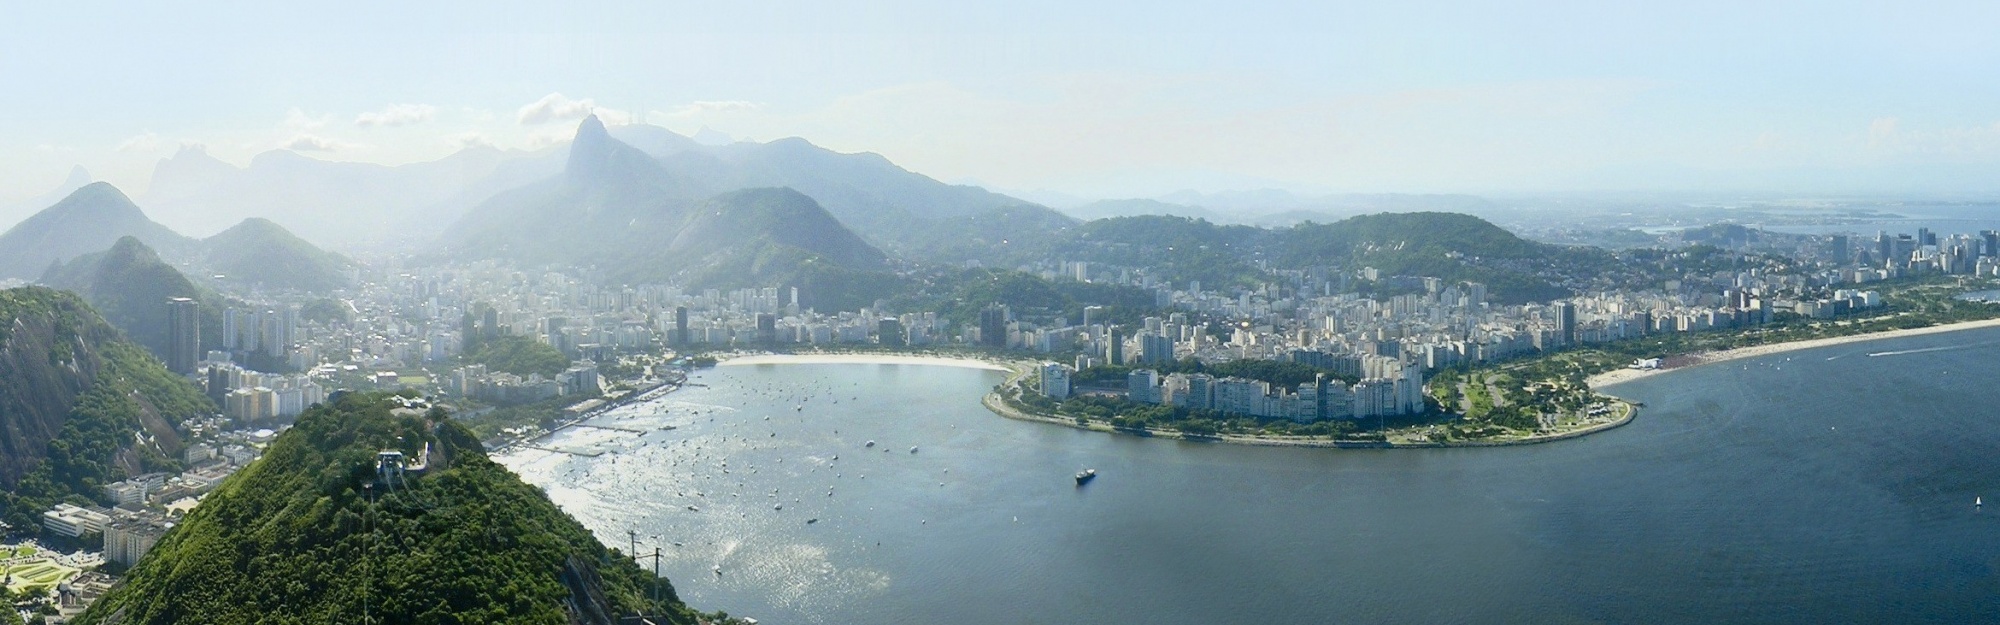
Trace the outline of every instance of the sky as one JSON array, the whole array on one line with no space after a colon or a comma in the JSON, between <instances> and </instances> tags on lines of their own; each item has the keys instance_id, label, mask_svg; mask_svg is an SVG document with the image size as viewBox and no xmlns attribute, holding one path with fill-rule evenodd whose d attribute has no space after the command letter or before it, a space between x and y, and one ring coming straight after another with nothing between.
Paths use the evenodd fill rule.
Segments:
<instances>
[{"instance_id":1,"label":"sky","mask_svg":"<svg viewBox=\"0 0 2000 625\"><path fill-rule=\"evenodd\" d=\"M23 201L53 189L76 164L142 198L155 162L189 145L241 166L258 153L285 148L319 159L397 164L436 159L473 144L528 150L567 138L579 117L593 111L612 123L642 121L690 134L704 127L750 141L799 136L841 152L873 152L940 180L1092 198L1275 187L1306 193L1565 193L1653 191L2000 196L2000 3L1852 2L1057 2L429 2L128 2L8 0L0 8L0 204Z\"/></svg>"}]
</instances>

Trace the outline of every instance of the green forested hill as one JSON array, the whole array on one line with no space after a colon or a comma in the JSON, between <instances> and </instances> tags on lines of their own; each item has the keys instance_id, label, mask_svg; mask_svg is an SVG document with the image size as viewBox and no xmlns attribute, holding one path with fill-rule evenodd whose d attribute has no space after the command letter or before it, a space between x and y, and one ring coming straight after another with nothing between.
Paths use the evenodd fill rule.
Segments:
<instances>
[{"instance_id":1,"label":"green forested hill","mask_svg":"<svg viewBox=\"0 0 2000 625\"><path fill-rule=\"evenodd\" d=\"M221 485L129 573L127 581L76 621L85 625L353 624L367 618L378 623L608 625L620 616L642 612L662 616L654 622L693 623L696 615L680 602L667 580L655 580L626 557L609 550L537 490L487 458L474 436L439 413L399 412L391 394L349 394L308 411L254 463ZM400 449L413 459L430 443L429 471L378 482L375 458L378 450Z\"/></svg>"},{"instance_id":2,"label":"green forested hill","mask_svg":"<svg viewBox=\"0 0 2000 625\"><path fill-rule=\"evenodd\" d=\"M128 236L119 239L107 250L81 255L67 262L49 267L39 283L80 294L109 322L129 338L160 357L164 357L170 340L167 307L169 298L184 297L197 300L204 349L220 347L221 311L226 304L222 297L196 285L137 238Z\"/></svg>"},{"instance_id":3,"label":"green forested hill","mask_svg":"<svg viewBox=\"0 0 2000 625\"><path fill-rule=\"evenodd\" d=\"M485 365L491 372L503 372L524 376L535 374L554 376L568 367L571 361L554 347L528 336L506 335L478 341L467 359L471 363Z\"/></svg>"},{"instance_id":4,"label":"green forested hill","mask_svg":"<svg viewBox=\"0 0 2000 625\"><path fill-rule=\"evenodd\" d=\"M635 283L672 282L691 288L736 288L746 286L797 286L833 300L871 302L873 297L847 295L852 290L867 290L893 283L882 252L858 236L811 197L789 188L740 188L719 194L698 167L666 166L636 148L614 139L594 116L580 123L563 175L495 196L467 213L442 238L444 254L467 259L502 258L520 262L596 266L610 279Z\"/></svg>"},{"instance_id":5,"label":"green forested hill","mask_svg":"<svg viewBox=\"0 0 2000 625\"><path fill-rule=\"evenodd\" d=\"M53 263L66 261L76 256L105 249L121 237L134 236L178 258L194 245L192 241L151 220L119 190L108 183L96 182L82 187L61 201L39 212L0 234L0 277L33 279Z\"/></svg>"},{"instance_id":6,"label":"green forested hill","mask_svg":"<svg viewBox=\"0 0 2000 625\"><path fill-rule=\"evenodd\" d=\"M1169 216L1121 217L1091 221L1054 236L1060 240L1047 245L1053 257L1151 268L1175 284L1198 279L1211 289L1260 280L1259 262L1285 269L1325 267L1349 272L1371 266L1386 276L1430 276L1452 281L1485 282L1494 296L1505 302L1539 301L1569 295L1559 282L1573 272L1590 272L1615 262L1608 253L1592 248L1572 248L1528 241L1474 216L1451 213L1422 212L1361 215L1331 223L1305 223L1278 229L1217 225L1204 220Z\"/></svg>"},{"instance_id":7,"label":"green forested hill","mask_svg":"<svg viewBox=\"0 0 2000 625\"><path fill-rule=\"evenodd\" d=\"M337 254L320 249L273 222L259 218L250 218L222 232L201 241L204 262L209 269L223 275L221 280L276 289L292 289L308 291L325 291L349 285L346 271L353 263Z\"/></svg>"},{"instance_id":8,"label":"green forested hill","mask_svg":"<svg viewBox=\"0 0 2000 625\"><path fill-rule=\"evenodd\" d=\"M65 499L102 499L101 485L144 471L172 468L181 448L173 425L189 417L214 411L212 403L191 383L171 373L143 349L127 342L74 294L36 286L0 291L0 320L9 324L0 334L0 485L9 488L0 498L0 513L10 525L32 526L42 510Z\"/></svg>"}]
</instances>

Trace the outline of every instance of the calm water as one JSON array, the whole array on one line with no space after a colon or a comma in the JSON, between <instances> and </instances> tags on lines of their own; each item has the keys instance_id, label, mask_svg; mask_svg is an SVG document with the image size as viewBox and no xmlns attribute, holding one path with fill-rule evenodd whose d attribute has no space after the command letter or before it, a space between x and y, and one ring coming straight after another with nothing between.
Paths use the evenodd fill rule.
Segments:
<instances>
[{"instance_id":1,"label":"calm water","mask_svg":"<svg viewBox=\"0 0 2000 625\"><path fill-rule=\"evenodd\" d=\"M1001 419L981 409L977 398L1002 377L991 371L911 365L768 365L715 368L661 403L606 416L597 423L651 431L576 430L555 438L555 447L614 450L594 459L526 450L503 460L616 546L636 527L643 551L665 545L665 572L691 604L780 623L995 623L1436 622L1647 623L1668 621L1847 622L1997 622L2000 616L2000 417L1992 399L2000 361L2000 330L1980 330L1799 352L1692 369L1625 384L1613 390L1649 405L1633 425L1579 440L1516 448L1382 451L1269 449L1139 439ZM1070 476L1085 466L1100 469L1098 481L1077 489ZM1993 495L1995 508L1981 513L1970 504L1978 494Z\"/></svg>"},{"instance_id":2,"label":"calm water","mask_svg":"<svg viewBox=\"0 0 2000 625\"><path fill-rule=\"evenodd\" d=\"M1927 228L1942 235L1957 234L1975 234L1983 230L2000 229L2000 206L1985 204L1963 205L1890 205L1865 207L1897 215L1897 218L1867 219L1837 224L1761 226L1773 231L1797 234L1826 234L1849 233L1864 236L1870 240L1861 242L1872 244L1872 237L1878 232L1885 231L1890 234L1916 234L1920 228Z\"/></svg>"}]
</instances>

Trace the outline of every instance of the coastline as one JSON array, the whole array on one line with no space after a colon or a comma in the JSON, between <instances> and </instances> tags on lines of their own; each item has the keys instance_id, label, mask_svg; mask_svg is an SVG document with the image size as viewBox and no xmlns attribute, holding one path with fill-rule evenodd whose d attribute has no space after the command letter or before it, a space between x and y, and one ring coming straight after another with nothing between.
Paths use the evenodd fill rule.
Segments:
<instances>
[{"instance_id":1,"label":"coastline","mask_svg":"<svg viewBox=\"0 0 2000 625\"><path fill-rule=\"evenodd\" d=\"M873 364L945 366L1000 371L1014 370L996 361L969 358L912 354L850 353L816 353L812 354L762 354L728 357L718 362L717 366L782 365L791 364Z\"/></svg>"},{"instance_id":2,"label":"coastline","mask_svg":"<svg viewBox=\"0 0 2000 625\"><path fill-rule=\"evenodd\" d=\"M723 356L716 366L737 366L811 364L880 364L945 366L1006 372L1009 376L996 389L982 396L982 405L991 412L1005 418L1060 426L1102 433L1194 442L1252 446L1354 449L1423 449L1473 447L1496 447L1530 445L1577 438L1626 425L1636 418L1640 407L1621 399L1615 400L1624 415L1611 421L1563 432L1500 440L1439 443L1427 440L1375 441L1223 434L1212 436L1188 436L1174 430L1121 430L1101 422L1078 424L1074 419L1025 411L1008 404L1001 393L1007 390L1020 392L1019 382L1034 372L1041 361L1025 359L980 358L917 353L823 352L799 354L755 353Z\"/></svg>"},{"instance_id":3,"label":"coastline","mask_svg":"<svg viewBox=\"0 0 2000 625\"><path fill-rule=\"evenodd\" d=\"M1636 418L1640 408L1631 402L1614 398L1623 412L1622 416L1612 421L1570 431L1503 440L1458 442L1412 441L1360 441L1319 438L1232 435L1202 436L1191 437L1174 430L1122 430L1097 421L1080 424L1071 418L1028 412L1008 404L1001 393L1006 389L1019 390L1018 382L1031 372L1026 367L1009 369L1014 373L995 390L982 396L982 403L989 411L1006 418L1061 426L1102 433L1194 442L1254 446L1353 449L1427 449L1473 447L1498 447L1532 445L1576 438L1624 426Z\"/></svg>"},{"instance_id":4,"label":"coastline","mask_svg":"<svg viewBox=\"0 0 2000 625\"><path fill-rule=\"evenodd\" d=\"M1699 352L1684 355L1693 362L1674 367L1644 370L1623 368L1590 376L1585 382L1594 392L1602 388L1663 373L1704 365L1802 350L1852 344L1878 340L1910 337L2000 326L2000 318L1939 325L1768 344L1717 351Z\"/></svg>"}]
</instances>

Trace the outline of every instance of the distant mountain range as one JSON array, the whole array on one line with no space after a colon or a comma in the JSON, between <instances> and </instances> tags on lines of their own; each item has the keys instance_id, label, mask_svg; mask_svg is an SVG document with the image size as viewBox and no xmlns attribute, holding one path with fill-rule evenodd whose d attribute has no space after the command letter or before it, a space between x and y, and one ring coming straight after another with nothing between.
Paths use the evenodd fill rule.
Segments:
<instances>
[{"instance_id":1,"label":"distant mountain range","mask_svg":"<svg viewBox=\"0 0 2000 625\"><path fill-rule=\"evenodd\" d=\"M85 186L95 181L91 173L79 164L72 167L64 180L54 188L40 195L21 201L9 206L0 206L0 223L15 223L60 201Z\"/></svg>"},{"instance_id":2,"label":"distant mountain range","mask_svg":"<svg viewBox=\"0 0 2000 625\"><path fill-rule=\"evenodd\" d=\"M1526 240L1477 217L1455 213L1417 212L1360 215L1328 223L1303 223L1281 229L1219 224L1191 218L1151 215L1109 218L1086 222L1043 243L1032 255L1151 268L1156 276L1178 283L1199 279L1208 288L1226 287L1261 274L1255 267L1266 262L1283 267L1375 268L1383 276L1422 276L1486 283L1495 299L1512 304L1568 296L1568 291L1537 271L1554 268L1590 271L1611 262L1602 250L1556 246Z\"/></svg>"},{"instance_id":3,"label":"distant mountain range","mask_svg":"<svg viewBox=\"0 0 2000 625\"><path fill-rule=\"evenodd\" d=\"M320 244L361 247L388 245L412 246L427 240L469 207L501 191L550 174L552 164L546 159L553 150L534 152L504 151L488 147L470 147L440 160L396 166L320 160L280 149L255 156L247 167L238 167L215 158L199 147L187 147L157 164L144 199L163 221L190 233L214 233L245 218L259 217L290 225Z\"/></svg>"},{"instance_id":4,"label":"distant mountain range","mask_svg":"<svg viewBox=\"0 0 2000 625\"><path fill-rule=\"evenodd\" d=\"M102 255L106 250L131 252L135 244L149 262L198 275L198 279L223 281L254 288L322 291L347 286L351 260L317 248L270 221L252 218L207 239L190 239L150 219L139 207L111 184L99 182L85 186L0 235L0 278L30 279L60 279L87 274L76 264L81 257ZM94 267L99 259L93 258L88 264Z\"/></svg>"},{"instance_id":5,"label":"distant mountain range","mask_svg":"<svg viewBox=\"0 0 2000 625\"><path fill-rule=\"evenodd\" d=\"M1309 221L1327 223L1362 214L1390 212L1453 212L1480 215L1491 214L1501 207L1483 198L1467 195L1435 194L1337 194L1318 196L1304 196L1277 188L1213 193L1182 191L1153 198L1109 199L1067 205L1061 212L1085 220L1148 215L1161 215L1203 219L1214 223L1281 228Z\"/></svg>"},{"instance_id":6,"label":"distant mountain range","mask_svg":"<svg viewBox=\"0 0 2000 625\"><path fill-rule=\"evenodd\" d=\"M60 201L28 218L0 235L0 278L31 280L42 275L52 265L84 254L106 250L122 237L134 237L173 258L192 253L194 241L150 219L123 193L108 183L96 182L80 188Z\"/></svg>"},{"instance_id":7,"label":"distant mountain range","mask_svg":"<svg viewBox=\"0 0 2000 625\"><path fill-rule=\"evenodd\" d=\"M480 204L564 173L574 144L523 152L473 146L440 160L395 166L324 161L281 149L260 154L243 168L222 161L191 145L157 164L144 200L163 223L188 232L213 232L247 217L260 217L292 227L308 241L345 247L391 246L401 250L419 247ZM698 198L744 188L789 187L813 199L842 223L876 246L897 247L910 222L964 217L998 209L1041 208L1036 204L972 186L952 185L903 169L876 153L838 153L794 137L764 143L699 141L656 126L625 125L607 128L604 134L650 157L686 191Z\"/></svg>"},{"instance_id":8,"label":"distant mountain range","mask_svg":"<svg viewBox=\"0 0 2000 625\"><path fill-rule=\"evenodd\" d=\"M166 303L173 298L189 298L201 301L203 349L220 346L220 311L224 304L219 296L196 285L137 238L128 236L120 239L108 250L79 256L63 264L51 267L39 280L42 284L79 294L110 323L132 340L164 360L171 340Z\"/></svg>"},{"instance_id":9,"label":"distant mountain range","mask_svg":"<svg viewBox=\"0 0 2000 625\"><path fill-rule=\"evenodd\" d=\"M682 156L698 159L693 142L680 139L681 152L670 154L668 163L613 137L594 116L581 122L561 175L501 194L467 213L445 233L443 253L460 258L507 258L523 262L593 266L612 278L636 281L683 281L695 286L747 285L797 273L802 265L825 264L847 270L870 271L885 269L886 256L854 233L810 197L790 189L762 188L716 193L712 178L688 167L669 166ZM655 136L655 148L671 140Z\"/></svg>"},{"instance_id":10,"label":"distant mountain range","mask_svg":"<svg viewBox=\"0 0 2000 625\"><path fill-rule=\"evenodd\" d=\"M796 138L760 142L694 139L648 124L606 127L594 117L583 121L570 143L531 152L472 147L441 160L397 166L328 162L278 150L237 168L190 147L158 164L147 202L171 224L197 224L200 232L237 224L205 240L188 239L149 219L130 200L105 183L88 184L0 237L0 275L32 280L59 261L106 249L119 237L133 236L197 281L270 289L326 290L344 285L354 264L307 243L307 239L357 245L391 236L399 249L421 249L441 257L503 259L533 265L577 267L604 279L631 282L672 282L696 288L811 284L825 307L865 305L899 287L890 266L1010 266L1061 258L1137 266L1174 262L1173 276L1240 276L1256 261L1319 261L1276 244L1303 239L1301 224L1332 224L1366 213L1444 212L1486 214L1502 209L1481 198L1461 195L1300 195L1276 189L1206 194L1192 192L1070 205L1063 211L972 186L952 185L900 168L878 154L841 154ZM1412 256L1395 263L1370 241L1335 237L1357 247L1346 252L1320 246L1327 263L1342 266L1366 254L1378 269L1417 268ZM1180 247L1123 232L1131 229L1166 236L1201 235ZM1496 291L1514 296L1550 292L1525 281ZM1154 215L1199 220L1159 232ZM1512 238L1497 227L1477 231ZM1272 229L1261 234L1237 225ZM79 170L70 183L89 178Z\"/></svg>"},{"instance_id":11,"label":"distant mountain range","mask_svg":"<svg viewBox=\"0 0 2000 625\"><path fill-rule=\"evenodd\" d=\"M1149 215L1171 216L1201 219L1216 223L1235 223L1235 219L1222 213L1197 206L1179 204L1153 199L1134 199L1100 200L1061 210L1065 214L1084 221L1100 219Z\"/></svg>"},{"instance_id":12,"label":"distant mountain range","mask_svg":"<svg viewBox=\"0 0 2000 625\"><path fill-rule=\"evenodd\" d=\"M275 223L261 218L250 218L200 242L201 255L196 264L215 273L212 279L262 288L321 292L350 286L348 271L355 264L345 257L316 247Z\"/></svg>"}]
</instances>

